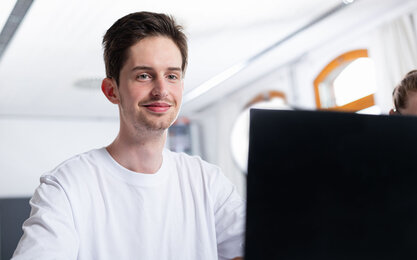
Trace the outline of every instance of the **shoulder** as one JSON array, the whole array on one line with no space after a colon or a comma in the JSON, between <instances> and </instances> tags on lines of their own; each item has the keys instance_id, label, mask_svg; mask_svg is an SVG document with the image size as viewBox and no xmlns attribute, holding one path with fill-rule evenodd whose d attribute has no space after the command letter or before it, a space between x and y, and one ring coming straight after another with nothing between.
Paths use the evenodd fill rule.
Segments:
<instances>
[{"instance_id":1,"label":"shoulder","mask_svg":"<svg viewBox=\"0 0 417 260\"><path fill-rule=\"evenodd\" d=\"M220 167L217 166L204 160L199 156L195 156L182 153L178 153L167 150L166 151L175 166L179 176L183 178L187 178L191 181L201 183L208 190L212 193L216 193L220 190L229 190L233 189L233 185L231 181L224 175Z\"/></svg>"},{"instance_id":2,"label":"shoulder","mask_svg":"<svg viewBox=\"0 0 417 260\"><path fill-rule=\"evenodd\" d=\"M41 182L46 182L49 180L57 181L60 180L61 182L76 178L82 174L84 179L86 177L86 173L91 172L91 169L94 169L100 162L104 158L103 151L104 147L99 149L94 149L74 156L64 161L57 166L52 170L45 173L41 176Z\"/></svg>"}]
</instances>

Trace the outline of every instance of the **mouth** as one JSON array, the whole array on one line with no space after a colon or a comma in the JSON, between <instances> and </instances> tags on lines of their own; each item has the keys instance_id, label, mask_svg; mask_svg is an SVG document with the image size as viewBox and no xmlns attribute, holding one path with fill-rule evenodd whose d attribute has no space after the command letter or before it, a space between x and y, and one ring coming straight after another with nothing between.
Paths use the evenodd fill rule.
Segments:
<instances>
[{"instance_id":1,"label":"mouth","mask_svg":"<svg viewBox=\"0 0 417 260\"><path fill-rule=\"evenodd\" d=\"M155 113L163 113L169 110L172 105L168 103L164 102L151 102L153 103L144 104L143 107L144 107L148 110Z\"/></svg>"}]
</instances>

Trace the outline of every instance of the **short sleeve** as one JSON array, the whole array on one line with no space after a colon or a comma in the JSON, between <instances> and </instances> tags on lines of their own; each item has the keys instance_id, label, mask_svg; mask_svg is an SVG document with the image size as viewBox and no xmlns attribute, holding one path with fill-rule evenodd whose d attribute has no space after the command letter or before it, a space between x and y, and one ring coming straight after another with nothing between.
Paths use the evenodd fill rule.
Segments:
<instances>
[{"instance_id":1,"label":"short sleeve","mask_svg":"<svg viewBox=\"0 0 417 260\"><path fill-rule=\"evenodd\" d=\"M29 259L76 259L78 250L78 239L76 233L70 204L65 192L55 177L46 175L41 177L41 184L36 190L30 201L31 209L30 217L23 223L23 234L14 253L12 260Z\"/></svg>"},{"instance_id":2,"label":"short sleeve","mask_svg":"<svg viewBox=\"0 0 417 260\"><path fill-rule=\"evenodd\" d=\"M214 206L215 210L216 232L218 248L218 253L219 259L232 259L236 257L243 256L244 246L244 229L245 227L246 203L238 193L236 187L222 174L220 169L212 185L212 189L214 190L215 200Z\"/></svg>"}]
</instances>

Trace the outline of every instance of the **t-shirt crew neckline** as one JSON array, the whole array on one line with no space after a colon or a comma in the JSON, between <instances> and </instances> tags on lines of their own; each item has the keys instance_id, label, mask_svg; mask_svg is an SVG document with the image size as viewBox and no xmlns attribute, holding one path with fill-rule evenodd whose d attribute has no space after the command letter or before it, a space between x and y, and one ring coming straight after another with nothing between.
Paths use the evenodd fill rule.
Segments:
<instances>
[{"instance_id":1,"label":"t-shirt crew neckline","mask_svg":"<svg viewBox=\"0 0 417 260\"><path fill-rule=\"evenodd\" d=\"M139 173L128 169L118 163L110 154L105 147L98 150L104 160L103 160L110 173L117 178L132 185L139 186L155 186L160 184L166 180L168 176L169 162L169 158L168 153L170 152L165 149L163 150L163 154L162 164L159 170L155 173L151 174L143 173Z\"/></svg>"}]
</instances>

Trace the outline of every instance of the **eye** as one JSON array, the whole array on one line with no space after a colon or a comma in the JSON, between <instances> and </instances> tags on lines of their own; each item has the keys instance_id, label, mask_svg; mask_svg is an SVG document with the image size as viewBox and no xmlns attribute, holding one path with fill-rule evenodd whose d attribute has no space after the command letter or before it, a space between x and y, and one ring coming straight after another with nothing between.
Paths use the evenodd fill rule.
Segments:
<instances>
[{"instance_id":1,"label":"eye","mask_svg":"<svg viewBox=\"0 0 417 260\"><path fill-rule=\"evenodd\" d=\"M136 79L141 80L146 80L151 78L151 77L150 75L146 73L143 73L138 75L137 74Z\"/></svg>"},{"instance_id":2,"label":"eye","mask_svg":"<svg viewBox=\"0 0 417 260\"><path fill-rule=\"evenodd\" d=\"M169 74L168 77L169 80L177 80L178 78L178 76L174 74Z\"/></svg>"}]
</instances>

